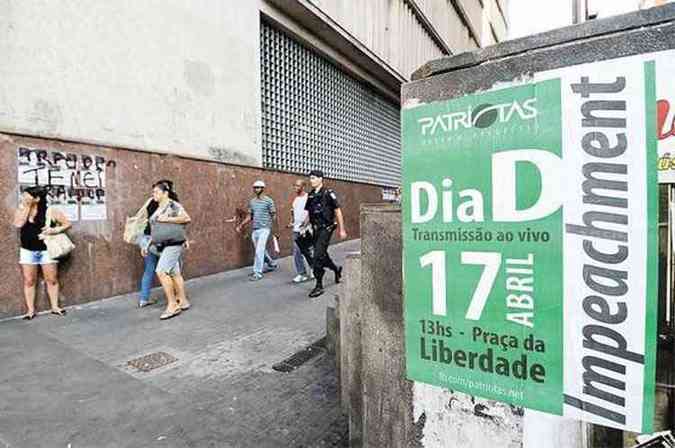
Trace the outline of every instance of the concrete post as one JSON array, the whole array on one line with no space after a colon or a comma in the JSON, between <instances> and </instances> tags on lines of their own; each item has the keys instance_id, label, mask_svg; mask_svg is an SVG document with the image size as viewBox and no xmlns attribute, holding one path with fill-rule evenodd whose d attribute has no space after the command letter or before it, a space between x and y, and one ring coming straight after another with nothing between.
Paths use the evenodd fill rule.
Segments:
<instances>
[{"instance_id":1,"label":"concrete post","mask_svg":"<svg viewBox=\"0 0 675 448\"><path fill-rule=\"evenodd\" d=\"M361 288L361 262L360 253L349 253L344 264L344 280L339 288L340 341L340 359L341 403L343 410L348 417L349 425L349 447L356 448L363 446L363 431L362 427L363 415L363 398L361 374L362 367L361 320L362 311Z\"/></svg>"},{"instance_id":2,"label":"concrete post","mask_svg":"<svg viewBox=\"0 0 675 448\"><path fill-rule=\"evenodd\" d=\"M362 239L361 278L363 309L361 329L362 333L363 429L364 447L406 448L419 445L412 444L416 434L413 418L412 395L412 382L405 379L405 361L402 288L400 210L393 206L365 206L361 207L361 221Z\"/></svg>"},{"instance_id":3,"label":"concrete post","mask_svg":"<svg viewBox=\"0 0 675 448\"><path fill-rule=\"evenodd\" d=\"M361 335L363 398L363 446L370 448L410 448L469 448L522 447L522 409L407 380L405 370L402 282L401 221L400 209L393 206L363 206L361 214L362 243L361 258L361 294L362 306ZM343 351L353 351L352 347L347 349L343 340ZM353 315L353 311L341 314ZM348 321L352 317L342 317Z\"/></svg>"}]
</instances>

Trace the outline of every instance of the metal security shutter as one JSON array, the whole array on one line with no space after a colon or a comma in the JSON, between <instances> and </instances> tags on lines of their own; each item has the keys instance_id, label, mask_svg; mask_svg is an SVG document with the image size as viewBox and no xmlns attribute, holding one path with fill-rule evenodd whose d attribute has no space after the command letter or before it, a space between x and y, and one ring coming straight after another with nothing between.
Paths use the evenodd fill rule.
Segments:
<instances>
[{"instance_id":1,"label":"metal security shutter","mask_svg":"<svg viewBox=\"0 0 675 448\"><path fill-rule=\"evenodd\" d=\"M262 153L264 167L306 174L312 169L321 169L330 178L389 186L400 185L400 109L376 93L370 87L347 74L327 60L281 31L263 22L261 28L262 138Z\"/></svg>"}]
</instances>

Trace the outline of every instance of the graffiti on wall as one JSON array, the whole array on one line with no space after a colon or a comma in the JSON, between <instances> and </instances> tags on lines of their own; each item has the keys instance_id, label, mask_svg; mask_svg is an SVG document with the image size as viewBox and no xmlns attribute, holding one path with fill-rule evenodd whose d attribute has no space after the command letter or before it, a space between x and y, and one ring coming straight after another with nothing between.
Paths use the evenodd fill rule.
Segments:
<instances>
[{"instance_id":1,"label":"graffiti on wall","mask_svg":"<svg viewBox=\"0 0 675 448\"><path fill-rule=\"evenodd\" d=\"M103 220L107 219L106 178L106 167L114 166L116 162L107 160L103 157L77 154L58 151L24 147L20 147L17 151L17 169L19 192L23 192L27 188L33 186L48 186L48 197L49 205L57 208L67 215L71 221Z\"/></svg>"}]
</instances>

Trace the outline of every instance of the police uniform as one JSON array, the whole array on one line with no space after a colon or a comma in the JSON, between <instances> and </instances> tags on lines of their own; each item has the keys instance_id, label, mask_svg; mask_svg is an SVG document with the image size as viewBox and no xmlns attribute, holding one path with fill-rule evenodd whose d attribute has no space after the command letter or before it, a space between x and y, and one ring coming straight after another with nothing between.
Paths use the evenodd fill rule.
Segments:
<instances>
[{"instance_id":1,"label":"police uniform","mask_svg":"<svg viewBox=\"0 0 675 448\"><path fill-rule=\"evenodd\" d=\"M339 282L340 269L334 263L329 256L327 250L333 233L337 226L335 219L335 210L340 207L336 194L333 190L322 187L318 192L313 190L309 193L305 208L308 213L313 232L314 253L313 270L316 280L317 287L322 287L322 280L326 267L336 273L336 278Z\"/></svg>"}]
</instances>

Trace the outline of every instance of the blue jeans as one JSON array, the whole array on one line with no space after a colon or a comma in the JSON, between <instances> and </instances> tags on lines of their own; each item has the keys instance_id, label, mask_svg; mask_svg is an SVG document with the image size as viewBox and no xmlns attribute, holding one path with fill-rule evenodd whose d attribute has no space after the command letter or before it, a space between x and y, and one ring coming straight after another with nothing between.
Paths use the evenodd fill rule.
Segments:
<instances>
[{"instance_id":1,"label":"blue jeans","mask_svg":"<svg viewBox=\"0 0 675 448\"><path fill-rule=\"evenodd\" d=\"M307 273L304 260L307 255L303 254L303 252L297 242L298 237L300 236L300 232L293 231L293 260L296 272L299 275L306 275ZM307 259L308 263L310 263L310 270L311 268L311 259Z\"/></svg>"},{"instance_id":2,"label":"blue jeans","mask_svg":"<svg viewBox=\"0 0 675 448\"><path fill-rule=\"evenodd\" d=\"M159 257L151 252L149 252L144 258L144 272L141 280L140 293L140 302L147 302L150 297L150 293L155 275L155 272ZM151 239L149 235L141 235L137 241L137 245L142 249L148 250L150 245Z\"/></svg>"},{"instance_id":3,"label":"blue jeans","mask_svg":"<svg viewBox=\"0 0 675 448\"><path fill-rule=\"evenodd\" d=\"M266 264L271 268L276 268L276 264L266 249L267 244L271 231L268 227L259 229L253 230L252 235L252 240L255 250L255 256L253 270L253 272L262 276L264 264Z\"/></svg>"},{"instance_id":4,"label":"blue jeans","mask_svg":"<svg viewBox=\"0 0 675 448\"><path fill-rule=\"evenodd\" d=\"M155 271L158 261L158 257L152 253L148 253L144 258L144 272L141 281L140 302L147 302L149 299L152 286L155 275Z\"/></svg>"}]
</instances>

